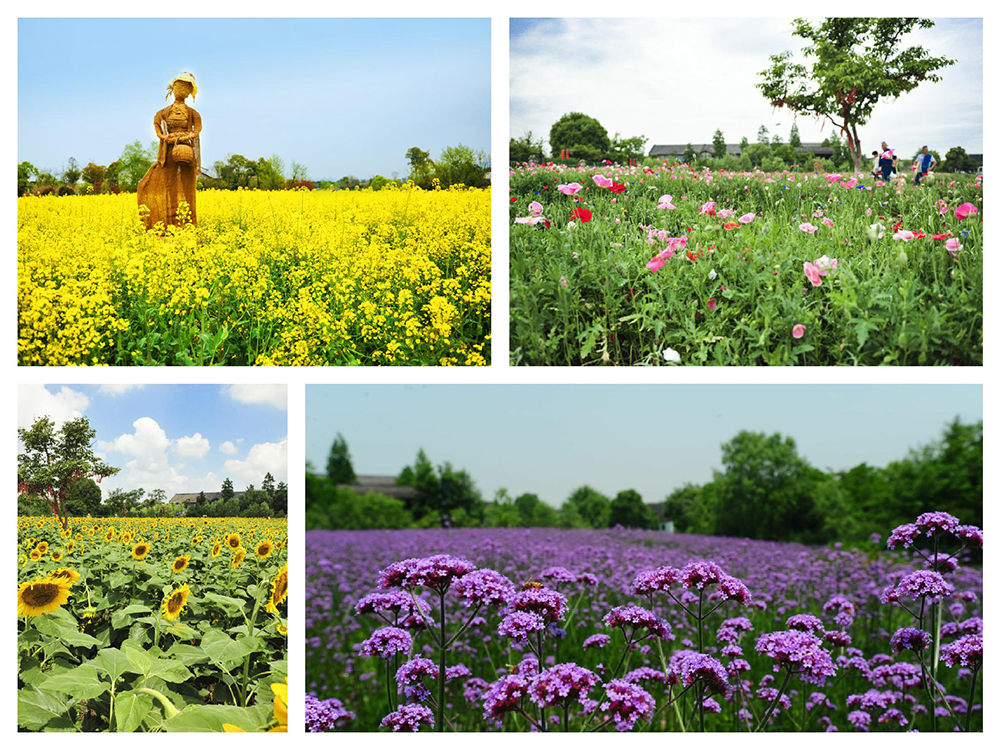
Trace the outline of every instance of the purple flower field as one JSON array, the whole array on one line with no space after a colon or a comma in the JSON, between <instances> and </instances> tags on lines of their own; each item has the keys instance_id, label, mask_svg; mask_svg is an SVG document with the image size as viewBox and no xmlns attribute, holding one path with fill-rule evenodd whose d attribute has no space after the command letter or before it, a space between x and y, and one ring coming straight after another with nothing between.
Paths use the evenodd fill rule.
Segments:
<instances>
[{"instance_id":1,"label":"purple flower field","mask_svg":"<svg viewBox=\"0 0 1000 750\"><path fill-rule=\"evenodd\" d=\"M860 550L629 530L447 529L396 531L311 531L307 533L307 728L311 731L597 731L982 731L982 618L981 531L943 513L931 513L893 531L889 539Z\"/></svg>"}]
</instances>

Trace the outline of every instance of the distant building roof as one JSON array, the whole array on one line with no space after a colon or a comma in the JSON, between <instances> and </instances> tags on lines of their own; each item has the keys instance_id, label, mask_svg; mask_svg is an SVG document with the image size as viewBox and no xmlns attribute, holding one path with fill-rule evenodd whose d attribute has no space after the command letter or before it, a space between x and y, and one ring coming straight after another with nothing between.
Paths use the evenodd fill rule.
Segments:
<instances>
[{"instance_id":1,"label":"distant building roof","mask_svg":"<svg viewBox=\"0 0 1000 750\"><path fill-rule=\"evenodd\" d=\"M196 492L194 493L177 493L167 502L170 504L191 504L195 503L200 495L204 494L206 500L210 502L220 499L223 493L219 492ZM246 493L243 491L235 491L233 496L240 497Z\"/></svg>"},{"instance_id":2,"label":"distant building roof","mask_svg":"<svg viewBox=\"0 0 1000 750\"><path fill-rule=\"evenodd\" d=\"M356 475L354 483L339 485L358 494L377 493L404 500L411 498L416 494L412 486L396 484L395 476L373 475Z\"/></svg>"}]
</instances>

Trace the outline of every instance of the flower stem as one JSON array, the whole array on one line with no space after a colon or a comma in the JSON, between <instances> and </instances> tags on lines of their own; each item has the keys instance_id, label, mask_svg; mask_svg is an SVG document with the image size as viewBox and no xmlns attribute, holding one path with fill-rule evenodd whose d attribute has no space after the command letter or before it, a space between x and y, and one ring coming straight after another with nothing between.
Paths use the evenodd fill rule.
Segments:
<instances>
[{"instance_id":1,"label":"flower stem","mask_svg":"<svg viewBox=\"0 0 1000 750\"><path fill-rule=\"evenodd\" d=\"M438 691L438 701L437 732L444 732L445 688L445 676L447 661L446 657L447 653L446 625L445 620L445 595L443 591L440 594L440 604L439 608L440 624Z\"/></svg>"},{"instance_id":2,"label":"flower stem","mask_svg":"<svg viewBox=\"0 0 1000 750\"><path fill-rule=\"evenodd\" d=\"M792 673L786 669L785 671L785 675L780 688L769 706L768 710L762 718L755 732L759 732L764 727L774 711L781 696L784 692Z\"/></svg>"}]
</instances>

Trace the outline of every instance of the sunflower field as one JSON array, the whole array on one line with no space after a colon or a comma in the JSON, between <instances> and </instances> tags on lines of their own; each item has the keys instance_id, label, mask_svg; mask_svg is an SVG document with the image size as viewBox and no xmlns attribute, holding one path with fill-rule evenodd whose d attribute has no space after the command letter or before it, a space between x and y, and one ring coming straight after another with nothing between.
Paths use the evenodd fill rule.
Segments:
<instances>
[{"instance_id":1,"label":"sunflower field","mask_svg":"<svg viewBox=\"0 0 1000 750\"><path fill-rule=\"evenodd\" d=\"M490 189L423 189L390 187L379 191L200 191L198 198L199 225L145 232L133 194L18 198L18 363L26 365L489 365L490 320Z\"/></svg>"},{"instance_id":2,"label":"sunflower field","mask_svg":"<svg viewBox=\"0 0 1000 750\"><path fill-rule=\"evenodd\" d=\"M72 518L65 530L56 518L22 517L18 519L18 727L23 731L287 731L287 520L281 519L235 518L216 519Z\"/></svg>"}]
</instances>

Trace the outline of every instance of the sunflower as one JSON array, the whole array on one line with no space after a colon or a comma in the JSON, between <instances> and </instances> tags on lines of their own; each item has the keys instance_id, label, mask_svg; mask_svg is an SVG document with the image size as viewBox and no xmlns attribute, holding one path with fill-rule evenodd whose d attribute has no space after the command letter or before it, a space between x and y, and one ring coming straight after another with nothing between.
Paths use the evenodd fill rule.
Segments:
<instances>
[{"instance_id":1,"label":"sunflower","mask_svg":"<svg viewBox=\"0 0 1000 750\"><path fill-rule=\"evenodd\" d=\"M282 603L287 597L288 580L288 568L287 563L279 572L272 581L271 594L268 602L266 606L266 610L274 613L278 612L278 605Z\"/></svg>"},{"instance_id":2,"label":"sunflower","mask_svg":"<svg viewBox=\"0 0 1000 750\"><path fill-rule=\"evenodd\" d=\"M71 586L78 580L81 578L80 573L70 568L59 568L49 576L54 580L65 581Z\"/></svg>"},{"instance_id":3,"label":"sunflower","mask_svg":"<svg viewBox=\"0 0 1000 750\"><path fill-rule=\"evenodd\" d=\"M189 594L189 586L186 584L174 590L169 596L165 597L162 606L162 615L167 621L172 621L178 618L186 604Z\"/></svg>"},{"instance_id":4,"label":"sunflower","mask_svg":"<svg viewBox=\"0 0 1000 750\"><path fill-rule=\"evenodd\" d=\"M109 542L114 540L117 537L113 528L109 528L105 535L105 540Z\"/></svg>"},{"instance_id":5,"label":"sunflower","mask_svg":"<svg viewBox=\"0 0 1000 750\"><path fill-rule=\"evenodd\" d=\"M67 554L71 553L73 550L75 546L76 542L72 539L71 539L67 542L66 546L66 550Z\"/></svg>"},{"instance_id":6,"label":"sunflower","mask_svg":"<svg viewBox=\"0 0 1000 750\"><path fill-rule=\"evenodd\" d=\"M269 540L261 541L256 547L255 552L259 559L265 559L271 555L274 549L273 541Z\"/></svg>"},{"instance_id":7,"label":"sunflower","mask_svg":"<svg viewBox=\"0 0 1000 750\"><path fill-rule=\"evenodd\" d=\"M241 548L242 544L240 535L237 533L233 533L225 536L225 542L228 548L235 551Z\"/></svg>"},{"instance_id":8,"label":"sunflower","mask_svg":"<svg viewBox=\"0 0 1000 750\"><path fill-rule=\"evenodd\" d=\"M282 635L287 635L288 632L288 628L280 622L276 622L276 628L277 632Z\"/></svg>"},{"instance_id":9,"label":"sunflower","mask_svg":"<svg viewBox=\"0 0 1000 750\"><path fill-rule=\"evenodd\" d=\"M61 538L66 539L70 538L72 534L72 530L69 528L60 531L60 534Z\"/></svg>"},{"instance_id":10,"label":"sunflower","mask_svg":"<svg viewBox=\"0 0 1000 750\"><path fill-rule=\"evenodd\" d=\"M32 550L29 556L32 561L39 561L41 557L41 554L36 547L36 549Z\"/></svg>"},{"instance_id":11,"label":"sunflower","mask_svg":"<svg viewBox=\"0 0 1000 750\"><path fill-rule=\"evenodd\" d=\"M60 562L63 557L64 552L60 549L53 549L50 554L51 560L54 562Z\"/></svg>"},{"instance_id":12,"label":"sunflower","mask_svg":"<svg viewBox=\"0 0 1000 750\"><path fill-rule=\"evenodd\" d=\"M211 549L210 554L212 558L217 558L221 551L222 546L219 542L215 542Z\"/></svg>"},{"instance_id":13,"label":"sunflower","mask_svg":"<svg viewBox=\"0 0 1000 750\"><path fill-rule=\"evenodd\" d=\"M247 552L244 548L240 547L235 552L232 559L231 563L231 567L235 569L242 563L245 557Z\"/></svg>"},{"instance_id":14,"label":"sunflower","mask_svg":"<svg viewBox=\"0 0 1000 750\"><path fill-rule=\"evenodd\" d=\"M43 555L47 552L49 547L48 542L42 541L38 543L36 548L39 553Z\"/></svg>"},{"instance_id":15,"label":"sunflower","mask_svg":"<svg viewBox=\"0 0 1000 750\"><path fill-rule=\"evenodd\" d=\"M82 541L83 537L82 533L77 532L74 536L74 538L77 542ZM93 533L92 531L91 534Z\"/></svg>"},{"instance_id":16,"label":"sunflower","mask_svg":"<svg viewBox=\"0 0 1000 750\"><path fill-rule=\"evenodd\" d=\"M33 617L53 612L67 602L70 595L70 584L64 580L47 577L23 583L18 588L18 616Z\"/></svg>"},{"instance_id":17,"label":"sunflower","mask_svg":"<svg viewBox=\"0 0 1000 750\"><path fill-rule=\"evenodd\" d=\"M274 700L274 716L278 723L277 727L273 728L268 731L275 732L287 732L288 717L287 712L287 693L288 683L287 676L285 682L272 682L270 686L275 695Z\"/></svg>"},{"instance_id":18,"label":"sunflower","mask_svg":"<svg viewBox=\"0 0 1000 750\"><path fill-rule=\"evenodd\" d=\"M29 537L25 542L23 546L26 548L32 547L35 543L35 541L34 537Z\"/></svg>"},{"instance_id":19,"label":"sunflower","mask_svg":"<svg viewBox=\"0 0 1000 750\"><path fill-rule=\"evenodd\" d=\"M183 555L176 558L171 567L172 573L179 573L185 570L188 566L191 557L187 555Z\"/></svg>"},{"instance_id":20,"label":"sunflower","mask_svg":"<svg viewBox=\"0 0 1000 750\"><path fill-rule=\"evenodd\" d=\"M18 561L20 567L22 567L26 564L28 560L27 556L23 554L19 556Z\"/></svg>"},{"instance_id":21,"label":"sunflower","mask_svg":"<svg viewBox=\"0 0 1000 750\"><path fill-rule=\"evenodd\" d=\"M132 550L131 555L135 560L143 560L147 555L150 549L150 545L145 542L140 542L135 545Z\"/></svg>"}]
</instances>

